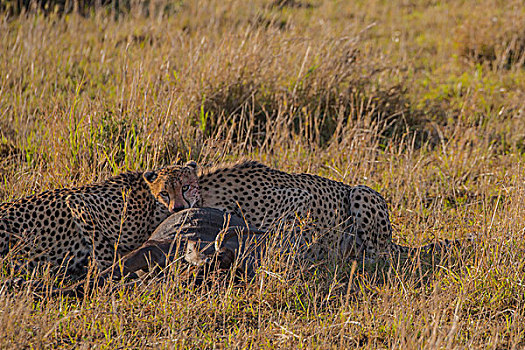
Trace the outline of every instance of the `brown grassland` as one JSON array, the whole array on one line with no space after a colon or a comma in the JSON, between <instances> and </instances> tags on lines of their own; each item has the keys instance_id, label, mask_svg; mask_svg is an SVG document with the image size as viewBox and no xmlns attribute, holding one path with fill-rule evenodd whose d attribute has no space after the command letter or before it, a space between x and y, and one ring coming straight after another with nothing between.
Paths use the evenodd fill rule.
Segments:
<instances>
[{"instance_id":1,"label":"brown grassland","mask_svg":"<svg viewBox=\"0 0 525 350\"><path fill-rule=\"evenodd\" d=\"M413 246L445 238L476 237L476 244L458 249L450 261L431 264L418 258L395 264L358 265L353 274L349 265L326 262L311 266L274 257L265 263L252 283L232 284L221 278L201 287L185 283L175 267L166 279L111 293L104 289L82 299L33 295L30 286L13 289L5 282L13 276L10 263L4 259L0 282L0 348L232 348L484 348L505 349L525 347L525 7L521 1L464 1L406 0L384 1L263 0L151 1L146 5L131 2L129 12L118 15L111 10L101 9L84 15L29 12L16 17L3 15L0 24L0 202L51 189L97 181L127 170L148 169L193 159L203 166L249 157L286 171L314 173L347 183L368 185L383 194L389 203L396 242Z\"/></svg>"}]
</instances>

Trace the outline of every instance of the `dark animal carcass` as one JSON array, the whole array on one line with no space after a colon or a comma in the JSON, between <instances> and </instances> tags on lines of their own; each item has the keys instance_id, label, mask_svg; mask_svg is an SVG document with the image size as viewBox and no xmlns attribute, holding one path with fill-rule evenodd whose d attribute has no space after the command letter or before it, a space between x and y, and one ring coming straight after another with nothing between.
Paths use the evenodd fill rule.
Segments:
<instances>
[{"instance_id":1,"label":"dark animal carcass","mask_svg":"<svg viewBox=\"0 0 525 350\"><path fill-rule=\"evenodd\" d=\"M232 216L217 209L207 208L192 208L175 213L163 222L154 232L145 244L141 247L127 255L121 261L122 271L112 268L105 273L112 271L117 278L121 275L126 275L140 271L147 272L151 266L165 267L175 259L183 257L186 262L195 265L202 265L216 259L220 268L229 268L237 256L241 257L245 260L253 260L260 252L261 238L257 247L251 244L254 235L262 236L265 232L249 227L244 220L236 216ZM240 268L251 274L252 264L247 265L243 262L239 262ZM250 249L249 254L245 249Z\"/></svg>"},{"instance_id":2,"label":"dark animal carcass","mask_svg":"<svg viewBox=\"0 0 525 350\"><path fill-rule=\"evenodd\" d=\"M133 276L138 273L148 272L153 268L164 268L177 259L190 265L208 265L220 269L229 269L235 262L237 274L251 278L255 274L254 269L263 252L266 236L265 232L252 228L241 218L227 214L220 210L209 208L192 208L183 210L172 215L159 225L148 241L139 248L126 255L113 266L101 272L95 284L101 286L109 279L119 279L124 276ZM82 293L85 282L81 282L61 292L75 291Z\"/></svg>"}]
</instances>

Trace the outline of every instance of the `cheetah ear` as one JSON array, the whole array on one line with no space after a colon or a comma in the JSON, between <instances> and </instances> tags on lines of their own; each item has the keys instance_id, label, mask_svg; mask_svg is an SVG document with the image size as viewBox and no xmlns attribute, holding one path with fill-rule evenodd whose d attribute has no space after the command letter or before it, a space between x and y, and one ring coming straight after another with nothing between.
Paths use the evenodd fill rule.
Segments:
<instances>
[{"instance_id":1,"label":"cheetah ear","mask_svg":"<svg viewBox=\"0 0 525 350\"><path fill-rule=\"evenodd\" d=\"M198 168L197 167L197 163L196 162L192 160L193 161L188 161L185 165L185 166L190 167L194 169Z\"/></svg>"},{"instance_id":2,"label":"cheetah ear","mask_svg":"<svg viewBox=\"0 0 525 350\"><path fill-rule=\"evenodd\" d=\"M158 175L156 172L152 171L148 171L143 173L143 177L146 182L146 183L151 184L157 179Z\"/></svg>"}]
</instances>

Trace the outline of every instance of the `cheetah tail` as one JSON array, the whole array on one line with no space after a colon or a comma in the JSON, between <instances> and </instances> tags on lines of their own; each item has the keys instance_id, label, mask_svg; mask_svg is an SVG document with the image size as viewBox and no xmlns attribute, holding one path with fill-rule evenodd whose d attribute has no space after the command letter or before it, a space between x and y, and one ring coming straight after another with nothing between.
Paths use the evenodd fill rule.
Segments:
<instances>
[{"instance_id":1,"label":"cheetah tail","mask_svg":"<svg viewBox=\"0 0 525 350\"><path fill-rule=\"evenodd\" d=\"M454 248L463 247L473 245L477 239L469 237L469 238L456 239L452 240L447 239L440 241L435 242L422 246L418 247L414 247L404 246L392 243L392 252L396 255L401 254L409 256L414 256L420 253L429 254L433 254L437 253L442 254L449 252Z\"/></svg>"}]
</instances>

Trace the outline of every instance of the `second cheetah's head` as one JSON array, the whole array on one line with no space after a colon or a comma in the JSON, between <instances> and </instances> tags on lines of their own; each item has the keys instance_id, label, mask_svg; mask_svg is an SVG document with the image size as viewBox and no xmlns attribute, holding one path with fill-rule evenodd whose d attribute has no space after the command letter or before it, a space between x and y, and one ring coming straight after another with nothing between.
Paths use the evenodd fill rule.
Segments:
<instances>
[{"instance_id":1,"label":"second cheetah's head","mask_svg":"<svg viewBox=\"0 0 525 350\"><path fill-rule=\"evenodd\" d=\"M197 164L193 161L189 161L184 166L178 165L174 165L166 167L156 171L149 171L144 173L143 177L157 201L166 206L170 212L175 212L183 209L197 206L200 201L201 197L197 174Z\"/></svg>"}]
</instances>

